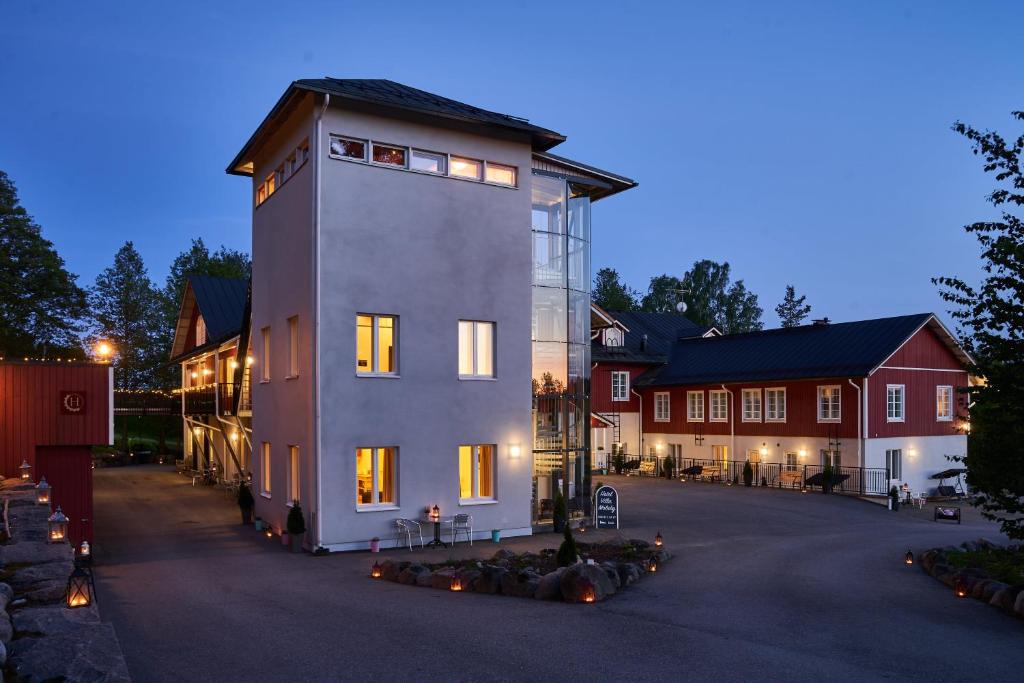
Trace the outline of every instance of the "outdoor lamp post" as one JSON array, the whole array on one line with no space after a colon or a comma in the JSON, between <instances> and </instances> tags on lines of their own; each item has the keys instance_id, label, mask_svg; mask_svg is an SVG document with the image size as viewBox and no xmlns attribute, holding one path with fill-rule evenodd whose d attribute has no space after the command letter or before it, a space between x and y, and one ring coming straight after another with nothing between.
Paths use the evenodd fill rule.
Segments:
<instances>
[{"instance_id":1,"label":"outdoor lamp post","mask_svg":"<svg viewBox=\"0 0 1024 683\"><path fill-rule=\"evenodd\" d=\"M913 553L911 550L907 550L904 561L906 565L913 565L914 559Z\"/></svg>"},{"instance_id":2,"label":"outdoor lamp post","mask_svg":"<svg viewBox=\"0 0 1024 683\"><path fill-rule=\"evenodd\" d=\"M49 505L51 501L51 494L52 488L45 479L45 477L41 477L40 482L35 486L36 498L36 503L40 505Z\"/></svg>"},{"instance_id":3,"label":"outdoor lamp post","mask_svg":"<svg viewBox=\"0 0 1024 683\"><path fill-rule=\"evenodd\" d=\"M371 578L378 579L382 577L382 568L379 562L374 562L374 563L371 569L371 575L370 573Z\"/></svg>"},{"instance_id":4,"label":"outdoor lamp post","mask_svg":"<svg viewBox=\"0 0 1024 683\"><path fill-rule=\"evenodd\" d=\"M30 480L30 475L31 465L26 461L28 460L23 460L23 463L19 466L20 474L20 478L23 480Z\"/></svg>"},{"instance_id":5,"label":"outdoor lamp post","mask_svg":"<svg viewBox=\"0 0 1024 683\"><path fill-rule=\"evenodd\" d=\"M663 544L663 538L660 532L660 531L656 533L655 540L655 546L660 548Z\"/></svg>"},{"instance_id":6,"label":"outdoor lamp post","mask_svg":"<svg viewBox=\"0 0 1024 683\"><path fill-rule=\"evenodd\" d=\"M48 519L48 542L53 543L63 543L67 540L68 524L69 520L59 505L56 510Z\"/></svg>"},{"instance_id":7,"label":"outdoor lamp post","mask_svg":"<svg viewBox=\"0 0 1024 683\"><path fill-rule=\"evenodd\" d=\"M66 595L66 607L71 608L84 607L89 606L92 602L93 597L91 580L89 575L83 568L76 566L73 570L68 580Z\"/></svg>"}]
</instances>

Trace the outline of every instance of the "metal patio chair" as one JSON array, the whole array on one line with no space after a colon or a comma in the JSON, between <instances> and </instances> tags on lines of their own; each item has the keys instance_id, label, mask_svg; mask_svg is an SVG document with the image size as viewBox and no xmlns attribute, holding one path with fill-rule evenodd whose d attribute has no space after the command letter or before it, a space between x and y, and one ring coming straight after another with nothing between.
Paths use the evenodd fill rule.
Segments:
<instances>
[{"instance_id":1,"label":"metal patio chair","mask_svg":"<svg viewBox=\"0 0 1024 683\"><path fill-rule=\"evenodd\" d=\"M421 550L424 546L421 527L419 523L413 520L402 518L396 518L395 525L397 534L396 545L400 545L404 536L410 551L413 551L412 541L414 533L418 536Z\"/></svg>"},{"instance_id":2,"label":"metal patio chair","mask_svg":"<svg viewBox=\"0 0 1024 683\"><path fill-rule=\"evenodd\" d=\"M473 524L472 515L461 513L453 516L451 520L451 536L453 546L457 541L457 536L460 532L465 533L471 547L473 543Z\"/></svg>"}]
</instances>

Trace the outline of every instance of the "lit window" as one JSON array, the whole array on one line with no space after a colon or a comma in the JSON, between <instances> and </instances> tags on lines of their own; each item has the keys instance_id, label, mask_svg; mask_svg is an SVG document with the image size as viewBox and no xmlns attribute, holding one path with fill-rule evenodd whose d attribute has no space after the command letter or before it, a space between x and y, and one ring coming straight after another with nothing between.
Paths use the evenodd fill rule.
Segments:
<instances>
[{"instance_id":1,"label":"lit window","mask_svg":"<svg viewBox=\"0 0 1024 683\"><path fill-rule=\"evenodd\" d=\"M207 330L204 319L200 314L196 320L195 333L195 346L201 346L207 343Z\"/></svg>"},{"instance_id":2,"label":"lit window","mask_svg":"<svg viewBox=\"0 0 1024 683\"><path fill-rule=\"evenodd\" d=\"M788 471L797 471L798 465L798 454L795 452L787 452L785 455L786 465L785 469Z\"/></svg>"},{"instance_id":3,"label":"lit window","mask_svg":"<svg viewBox=\"0 0 1024 683\"><path fill-rule=\"evenodd\" d=\"M612 401L629 401L629 391L630 377L628 371L614 371L611 373Z\"/></svg>"},{"instance_id":4,"label":"lit window","mask_svg":"<svg viewBox=\"0 0 1024 683\"><path fill-rule=\"evenodd\" d=\"M375 163L406 168L406 156L407 150L404 148L374 143L372 145L372 159Z\"/></svg>"},{"instance_id":5,"label":"lit window","mask_svg":"<svg viewBox=\"0 0 1024 683\"><path fill-rule=\"evenodd\" d=\"M358 448L356 452L356 460L357 506L365 506L386 505L393 506L397 504L397 448Z\"/></svg>"},{"instance_id":6,"label":"lit window","mask_svg":"<svg viewBox=\"0 0 1024 683\"><path fill-rule=\"evenodd\" d=\"M775 422L784 422L786 419L786 390L782 388L765 389L765 401L766 407L765 417L766 421Z\"/></svg>"},{"instance_id":7,"label":"lit window","mask_svg":"<svg viewBox=\"0 0 1024 683\"><path fill-rule=\"evenodd\" d=\"M517 170L516 167L488 162L486 165L486 181L492 183L515 187L516 183Z\"/></svg>"},{"instance_id":8,"label":"lit window","mask_svg":"<svg viewBox=\"0 0 1024 683\"><path fill-rule=\"evenodd\" d=\"M298 333L298 316L288 317L288 340L289 346L288 350L289 366L288 377L294 378L298 376L299 370Z\"/></svg>"},{"instance_id":9,"label":"lit window","mask_svg":"<svg viewBox=\"0 0 1024 683\"><path fill-rule=\"evenodd\" d=\"M359 140L335 136L331 136L330 141L330 155L333 157L366 161L367 157L366 155L367 143L365 140Z\"/></svg>"},{"instance_id":10,"label":"lit window","mask_svg":"<svg viewBox=\"0 0 1024 683\"><path fill-rule=\"evenodd\" d=\"M442 154L413 149L410 156L410 167L411 169L428 173L443 175L446 173L446 156Z\"/></svg>"},{"instance_id":11,"label":"lit window","mask_svg":"<svg viewBox=\"0 0 1024 683\"><path fill-rule=\"evenodd\" d=\"M693 422L704 422L704 395L703 391L692 391L687 393L687 420Z\"/></svg>"},{"instance_id":12,"label":"lit window","mask_svg":"<svg viewBox=\"0 0 1024 683\"><path fill-rule=\"evenodd\" d=\"M728 422L728 393L723 390L713 390L709 392L710 396L710 421L715 422Z\"/></svg>"},{"instance_id":13,"label":"lit window","mask_svg":"<svg viewBox=\"0 0 1024 683\"><path fill-rule=\"evenodd\" d=\"M300 501L300 473L299 448L296 446L289 446L289 504Z\"/></svg>"},{"instance_id":14,"label":"lit window","mask_svg":"<svg viewBox=\"0 0 1024 683\"><path fill-rule=\"evenodd\" d=\"M841 418L841 401L840 386L836 385L818 386L818 422L838 422Z\"/></svg>"},{"instance_id":15,"label":"lit window","mask_svg":"<svg viewBox=\"0 0 1024 683\"><path fill-rule=\"evenodd\" d=\"M670 396L669 392L658 392L654 394L654 420L660 422L668 422L670 419Z\"/></svg>"},{"instance_id":16,"label":"lit window","mask_svg":"<svg viewBox=\"0 0 1024 683\"><path fill-rule=\"evenodd\" d=\"M762 398L760 389L744 389L742 392L742 399L743 411L742 418L744 422L760 422L762 413Z\"/></svg>"},{"instance_id":17,"label":"lit window","mask_svg":"<svg viewBox=\"0 0 1024 683\"><path fill-rule=\"evenodd\" d=\"M277 186L276 183L276 172L268 175L265 180L265 183L267 187L267 196L272 195L275 191Z\"/></svg>"},{"instance_id":18,"label":"lit window","mask_svg":"<svg viewBox=\"0 0 1024 683\"><path fill-rule=\"evenodd\" d=\"M890 479L902 479L902 449L886 449L886 468L889 472Z\"/></svg>"},{"instance_id":19,"label":"lit window","mask_svg":"<svg viewBox=\"0 0 1024 683\"><path fill-rule=\"evenodd\" d=\"M952 421L953 417L953 386L945 385L947 386L937 386L936 391L936 419L939 421Z\"/></svg>"},{"instance_id":20,"label":"lit window","mask_svg":"<svg viewBox=\"0 0 1024 683\"><path fill-rule=\"evenodd\" d=\"M262 381L267 382L271 380L270 371L270 355L271 333L271 328L268 326L261 329L262 345L262 355L260 359L261 371L261 377Z\"/></svg>"},{"instance_id":21,"label":"lit window","mask_svg":"<svg viewBox=\"0 0 1024 683\"><path fill-rule=\"evenodd\" d=\"M464 378L471 378L494 377L494 322L489 322L459 320L459 377Z\"/></svg>"},{"instance_id":22,"label":"lit window","mask_svg":"<svg viewBox=\"0 0 1024 683\"><path fill-rule=\"evenodd\" d=\"M904 385L887 385L887 422L904 422Z\"/></svg>"},{"instance_id":23,"label":"lit window","mask_svg":"<svg viewBox=\"0 0 1024 683\"><path fill-rule=\"evenodd\" d=\"M360 314L357 317L357 361L356 370L358 374L393 375L397 373L397 346L398 320L396 316Z\"/></svg>"},{"instance_id":24,"label":"lit window","mask_svg":"<svg viewBox=\"0 0 1024 683\"><path fill-rule=\"evenodd\" d=\"M459 447L459 466L460 500L494 500L494 485L495 445L465 445Z\"/></svg>"},{"instance_id":25,"label":"lit window","mask_svg":"<svg viewBox=\"0 0 1024 683\"><path fill-rule=\"evenodd\" d=\"M270 497L271 493L271 444L268 442L262 442L261 447L261 493L266 497Z\"/></svg>"},{"instance_id":26,"label":"lit window","mask_svg":"<svg viewBox=\"0 0 1024 683\"><path fill-rule=\"evenodd\" d=\"M451 156L451 164L450 175L456 177L477 180L481 180L482 175L483 163L480 161L467 158Z\"/></svg>"}]
</instances>

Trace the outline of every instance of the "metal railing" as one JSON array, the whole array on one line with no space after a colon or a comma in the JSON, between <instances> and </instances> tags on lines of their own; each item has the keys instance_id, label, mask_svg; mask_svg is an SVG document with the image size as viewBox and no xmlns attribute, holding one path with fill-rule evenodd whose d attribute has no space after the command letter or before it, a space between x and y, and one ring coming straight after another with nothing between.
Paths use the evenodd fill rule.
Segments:
<instances>
[{"instance_id":1,"label":"metal railing","mask_svg":"<svg viewBox=\"0 0 1024 683\"><path fill-rule=\"evenodd\" d=\"M184 406L183 410L186 415L211 415L215 413L216 409L216 385L211 384L206 386L188 388L183 390L184 400Z\"/></svg>"},{"instance_id":2,"label":"metal railing","mask_svg":"<svg viewBox=\"0 0 1024 683\"><path fill-rule=\"evenodd\" d=\"M180 415L180 401L179 397L169 392L157 390L141 390L137 391L115 390L114 395L114 407L113 411L116 416Z\"/></svg>"},{"instance_id":3,"label":"metal railing","mask_svg":"<svg viewBox=\"0 0 1024 683\"><path fill-rule=\"evenodd\" d=\"M233 415L247 411L251 411L251 398L248 388L248 383L243 383L240 388L239 385L234 383L219 383L217 386L218 393L219 409L222 415Z\"/></svg>"}]
</instances>

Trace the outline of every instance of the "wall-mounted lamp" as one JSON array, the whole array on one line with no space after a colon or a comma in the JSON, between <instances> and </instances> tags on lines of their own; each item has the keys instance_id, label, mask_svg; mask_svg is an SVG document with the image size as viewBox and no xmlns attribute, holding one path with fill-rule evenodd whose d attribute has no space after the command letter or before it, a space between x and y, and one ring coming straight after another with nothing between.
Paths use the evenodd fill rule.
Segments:
<instances>
[{"instance_id":1,"label":"wall-mounted lamp","mask_svg":"<svg viewBox=\"0 0 1024 683\"><path fill-rule=\"evenodd\" d=\"M799 457L802 459L806 457L807 453L806 449L800 449L799 452Z\"/></svg>"},{"instance_id":2,"label":"wall-mounted lamp","mask_svg":"<svg viewBox=\"0 0 1024 683\"><path fill-rule=\"evenodd\" d=\"M508 446L508 453L510 458L519 458L521 455L521 445L518 443L510 443Z\"/></svg>"}]
</instances>

